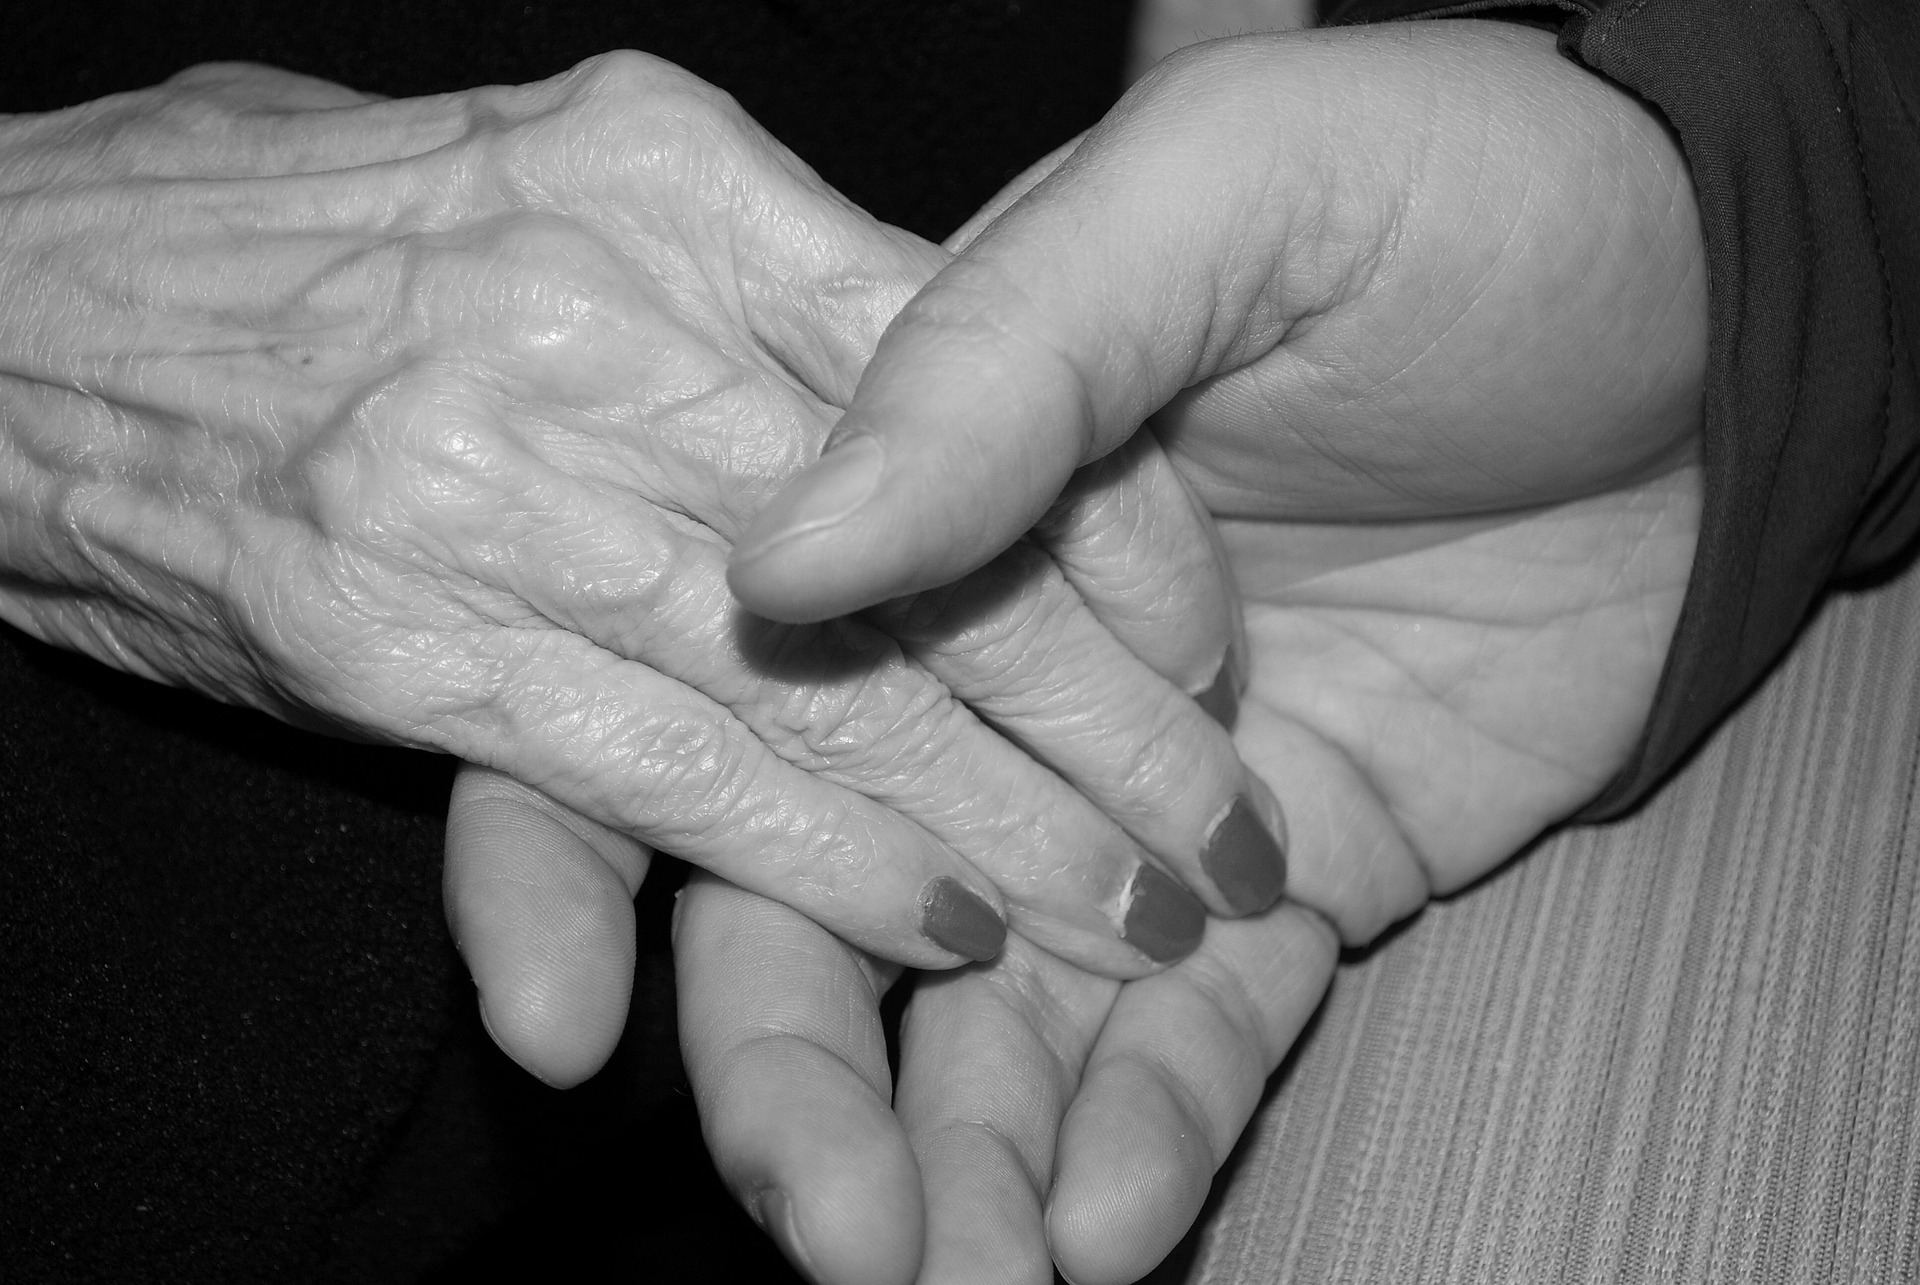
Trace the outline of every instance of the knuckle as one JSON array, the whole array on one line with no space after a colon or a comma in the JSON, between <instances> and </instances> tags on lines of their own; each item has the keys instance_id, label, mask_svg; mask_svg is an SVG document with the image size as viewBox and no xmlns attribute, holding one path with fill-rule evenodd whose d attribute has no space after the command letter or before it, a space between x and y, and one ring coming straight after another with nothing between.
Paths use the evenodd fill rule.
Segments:
<instances>
[{"instance_id":1,"label":"knuckle","mask_svg":"<svg viewBox=\"0 0 1920 1285\"><path fill-rule=\"evenodd\" d=\"M826 907L858 917L873 899L878 866L901 855L860 811L858 796L842 791L795 793L779 780L781 768L739 724L684 709L637 720L622 714L616 738L597 752L602 760L624 764L616 782L621 807L635 831L661 848L700 860L701 855L736 862L750 853L750 872L761 886L778 886L782 901Z\"/></svg>"},{"instance_id":2,"label":"knuckle","mask_svg":"<svg viewBox=\"0 0 1920 1285\"><path fill-rule=\"evenodd\" d=\"M957 585L918 596L906 608L899 622L915 642L924 643L952 660L971 658L998 666L1006 663L1051 664L1051 649L1071 622L1076 601L1051 558L1034 546L1019 542Z\"/></svg>"},{"instance_id":3,"label":"knuckle","mask_svg":"<svg viewBox=\"0 0 1920 1285\"><path fill-rule=\"evenodd\" d=\"M254 90L262 94L301 82L301 78L271 66L239 60L212 60L191 65L170 77L162 85L169 90L189 91L172 99L176 103L198 100L209 104L237 90Z\"/></svg>"},{"instance_id":4,"label":"knuckle","mask_svg":"<svg viewBox=\"0 0 1920 1285\"><path fill-rule=\"evenodd\" d=\"M603 100L623 104L644 100L651 94L674 82L694 79L689 73L662 59L631 49L618 49L592 56L577 65L569 75L571 86L579 98Z\"/></svg>"},{"instance_id":5,"label":"knuckle","mask_svg":"<svg viewBox=\"0 0 1920 1285\"><path fill-rule=\"evenodd\" d=\"M1136 706L1130 727L1121 732L1125 749L1120 768L1120 780L1131 783L1150 784L1164 783L1190 789L1195 767L1238 761L1227 742L1227 734L1184 697L1157 683L1150 683L1156 690ZM1207 737L1217 737L1224 751L1219 759L1205 750Z\"/></svg>"},{"instance_id":6,"label":"knuckle","mask_svg":"<svg viewBox=\"0 0 1920 1285\"><path fill-rule=\"evenodd\" d=\"M716 720L682 709L638 718L628 726L610 730L610 735L631 745L634 784L640 804L650 812L680 811L690 820L732 813L749 786L751 776L738 738L728 736Z\"/></svg>"},{"instance_id":7,"label":"knuckle","mask_svg":"<svg viewBox=\"0 0 1920 1285\"><path fill-rule=\"evenodd\" d=\"M614 137L647 138L647 132L631 128L643 121L650 131L696 136L724 129L736 129L748 118L733 96L670 62L632 50L618 50L586 60L571 73L569 111ZM665 156L667 152L644 146L631 154L638 157Z\"/></svg>"},{"instance_id":8,"label":"knuckle","mask_svg":"<svg viewBox=\"0 0 1920 1285\"><path fill-rule=\"evenodd\" d=\"M445 365L416 362L367 386L345 406L329 432L289 461L285 476L277 481L285 505L336 547L359 547L386 552L419 549L448 522L468 518L497 524L512 493L504 478L516 463L515 452L467 381Z\"/></svg>"},{"instance_id":9,"label":"knuckle","mask_svg":"<svg viewBox=\"0 0 1920 1285\"><path fill-rule=\"evenodd\" d=\"M557 748L568 763L589 767L590 788L606 799L613 818L671 849L678 840L701 840L719 832L737 842L769 827L753 815L760 793L752 747L720 713L684 701L615 709L590 685L553 681L551 674L566 667L571 646L560 630L546 630L531 644L515 641L512 655L476 672L460 674L447 688L465 699L439 712L481 729L487 743L507 746L541 740ZM481 667L487 658L475 655L470 663Z\"/></svg>"},{"instance_id":10,"label":"knuckle","mask_svg":"<svg viewBox=\"0 0 1920 1285\"><path fill-rule=\"evenodd\" d=\"M978 975L997 997L1002 1017L1023 1033L1037 1040L1046 1055L1047 1071L1062 1095L1071 1093L1097 1030L1084 1019L1084 996L1075 994L1075 987L1062 986L1057 965L1030 948L1016 947L1004 951L993 967Z\"/></svg>"},{"instance_id":11,"label":"knuckle","mask_svg":"<svg viewBox=\"0 0 1920 1285\"><path fill-rule=\"evenodd\" d=\"M615 547L603 549L591 532L581 539L595 545L591 554L563 565L529 569L551 580L547 591L560 601L581 603L583 617L608 619L623 650L636 655L645 649L663 621L688 618L707 602L718 608L725 580L710 562L692 555L690 545L657 528L629 532Z\"/></svg>"},{"instance_id":12,"label":"knuckle","mask_svg":"<svg viewBox=\"0 0 1920 1285\"><path fill-rule=\"evenodd\" d=\"M190 138L223 133L232 125L235 113L226 105L220 93L234 80L230 64L202 64L186 73L169 84L174 91L163 97L152 119L166 136Z\"/></svg>"},{"instance_id":13,"label":"knuckle","mask_svg":"<svg viewBox=\"0 0 1920 1285\"><path fill-rule=\"evenodd\" d=\"M631 286L618 258L605 240L574 222L547 214L522 214L494 222L483 243L472 248L481 266L473 285L476 322L486 333L488 352L512 371L570 365L625 332L634 318Z\"/></svg>"},{"instance_id":14,"label":"knuckle","mask_svg":"<svg viewBox=\"0 0 1920 1285\"><path fill-rule=\"evenodd\" d=\"M411 510L436 509L461 499L494 500L496 488L491 481L499 473L505 444L496 433L486 432L487 418L477 412L470 390L448 369L416 364L375 386L351 408L352 442L365 459L352 461L374 476L365 480L385 485L368 489Z\"/></svg>"},{"instance_id":15,"label":"knuckle","mask_svg":"<svg viewBox=\"0 0 1920 1285\"><path fill-rule=\"evenodd\" d=\"M819 681L781 683L768 692L749 715L749 721L781 758L807 770L862 774L876 771L895 776L921 760L948 735L959 707L945 688L903 657L895 644L874 632L838 625L781 628L774 652L774 666L792 671L804 666L823 676Z\"/></svg>"},{"instance_id":16,"label":"knuckle","mask_svg":"<svg viewBox=\"0 0 1920 1285\"><path fill-rule=\"evenodd\" d=\"M391 361L410 353L465 353L510 375L578 370L583 358L616 346L638 318L638 290L625 262L603 238L575 220L543 211L523 211L494 217L454 232L413 235L382 255L382 265L395 269L390 322L377 328L374 356Z\"/></svg>"}]
</instances>

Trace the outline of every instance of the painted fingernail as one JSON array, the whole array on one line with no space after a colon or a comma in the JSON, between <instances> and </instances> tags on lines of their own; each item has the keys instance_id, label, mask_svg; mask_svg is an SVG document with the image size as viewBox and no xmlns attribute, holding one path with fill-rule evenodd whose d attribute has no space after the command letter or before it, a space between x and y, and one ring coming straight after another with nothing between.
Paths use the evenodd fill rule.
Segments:
<instances>
[{"instance_id":1,"label":"painted fingernail","mask_svg":"<svg viewBox=\"0 0 1920 1285\"><path fill-rule=\"evenodd\" d=\"M919 900L922 934L944 949L974 961L989 961L1001 951L1006 935L1006 924L990 905L957 880L948 876L940 876L926 883Z\"/></svg>"},{"instance_id":2,"label":"painted fingernail","mask_svg":"<svg viewBox=\"0 0 1920 1285\"><path fill-rule=\"evenodd\" d=\"M1204 906L1176 881L1156 868L1143 864L1137 868L1131 884L1122 930L1123 940L1156 962L1167 963L1183 958L1198 946L1205 927L1206 915Z\"/></svg>"},{"instance_id":3,"label":"painted fingernail","mask_svg":"<svg viewBox=\"0 0 1920 1285\"><path fill-rule=\"evenodd\" d=\"M1201 863L1235 914L1245 915L1264 911L1280 899L1286 884L1286 859L1283 844L1269 831L1249 798L1242 793L1213 824L1201 853Z\"/></svg>"},{"instance_id":4,"label":"painted fingernail","mask_svg":"<svg viewBox=\"0 0 1920 1285\"><path fill-rule=\"evenodd\" d=\"M760 1226L778 1245L791 1263L811 1277L814 1273L803 1243L799 1235L791 1204L784 1191L776 1187L763 1188L755 1197L753 1214Z\"/></svg>"},{"instance_id":5,"label":"painted fingernail","mask_svg":"<svg viewBox=\"0 0 1920 1285\"><path fill-rule=\"evenodd\" d=\"M1193 696L1195 703L1225 729L1232 730L1236 721L1239 703L1238 683L1229 659L1224 658L1211 685Z\"/></svg>"},{"instance_id":6,"label":"painted fingernail","mask_svg":"<svg viewBox=\"0 0 1920 1285\"><path fill-rule=\"evenodd\" d=\"M745 540L735 551L735 559L751 559L788 540L838 524L862 506L877 489L884 462L884 452L879 440L870 436L855 436L823 455L798 486L787 488L757 515Z\"/></svg>"}]
</instances>

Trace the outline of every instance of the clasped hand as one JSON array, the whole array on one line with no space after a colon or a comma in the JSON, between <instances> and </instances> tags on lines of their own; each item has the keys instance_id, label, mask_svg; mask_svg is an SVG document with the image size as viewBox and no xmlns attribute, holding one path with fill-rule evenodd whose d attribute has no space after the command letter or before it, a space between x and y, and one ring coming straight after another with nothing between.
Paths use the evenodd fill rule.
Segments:
<instances>
[{"instance_id":1,"label":"clasped hand","mask_svg":"<svg viewBox=\"0 0 1920 1285\"><path fill-rule=\"evenodd\" d=\"M539 84L388 103L261 67L203 67L158 88L0 127L6 191L0 202L0 397L5 417L1 614L26 630L133 671L350 734L443 750L510 775L625 841L602 891L637 877L644 842L793 906L879 958L930 968L995 956L1008 919L1032 940L1104 975L1137 976L1193 948L1205 913L1262 909L1278 895L1277 809L1185 687L1204 690L1220 669L1233 618L1219 563L1205 543L1178 571L1177 672L1162 678L1111 641L1074 585L1112 557L1112 541L1064 513L1058 561L1029 545L944 594L895 608L891 634L861 622L784 626L740 612L723 579L731 540L776 488L814 458L886 321L944 259L938 249L857 212L708 85L657 60L626 53Z\"/></svg>"},{"instance_id":2,"label":"clasped hand","mask_svg":"<svg viewBox=\"0 0 1920 1285\"><path fill-rule=\"evenodd\" d=\"M710 89L650 59L615 56L540 85L389 104L258 68L209 68L152 92L4 125L7 317L0 324L7 459L0 609L12 623L130 669L352 733L446 750L499 771L463 774L449 834L448 910L502 1045L556 1083L588 1074L617 1034L632 957L626 902L655 844L702 865L678 918L685 1051L721 1171L795 1259L821 1280L1137 1277L1175 1241L1329 977L1335 952L1477 876L1597 791L1628 753L1649 704L1691 562L1704 286L1685 166L1644 108L1559 60L1539 33L1464 23L1380 33L1222 43L1170 61L1089 136L1028 176L941 253L855 212ZM899 969L995 959L920 985L893 1091L876 1006ZM1285 836L1294 902L1271 910Z\"/></svg>"},{"instance_id":3,"label":"clasped hand","mask_svg":"<svg viewBox=\"0 0 1920 1285\"><path fill-rule=\"evenodd\" d=\"M1162 974L1118 985L1012 939L994 965L923 980L907 1011L898 1084L890 1082L875 1009L893 975L795 915L703 878L683 898L678 931L684 1047L720 1170L795 1260L819 1280L1045 1281L1056 1263L1075 1282L1134 1280L1184 1233L1276 1064L1320 998L1340 941L1360 945L1437 893L1459 889L1593 796L1625 761L1645 720L1686 586L1700 504L1695 450L1705 343L1704 271L1690 183L1672 140L1643 106L1561 59L1541 33L1491 24L1451 23L1216 43L1168 61L1087 137L1039 167L960 234L966 246L889 328L821 462L758 514L733 555L732 582L746 603L781 619L815 619L959 576L1043 518L1072 475L1151 422L1219 525L1246 618L1249 677L1234 740L1287 809L1293 903L1241 922L1213 921L1198 952ZM1154 630L1114 614L1108 627L1147 657ZM1142 534L1141 564L1166 545Z\"/></svg>"}]
</instances>

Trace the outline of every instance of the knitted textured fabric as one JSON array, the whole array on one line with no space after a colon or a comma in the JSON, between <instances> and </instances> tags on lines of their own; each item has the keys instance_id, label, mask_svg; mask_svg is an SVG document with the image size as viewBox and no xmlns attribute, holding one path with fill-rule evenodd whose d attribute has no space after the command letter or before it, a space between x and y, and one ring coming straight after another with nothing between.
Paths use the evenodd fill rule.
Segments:
<instances>
[{"instance_id":1,"label":"knitted textured fabric","mask_svg":"<svg viewBox=\"0 0 1920 1285\"><path fill-rule=\"evenodd\" d=\"M1722 1282L1920 1281L1920 580L1912 569L1887 587L1832 601L1779 672L1647 809L1622 824L1563 832L1476 889L1431 908L1371 954L1342 968L1328 1002L1274 1088L1217 1189L1205 1226L1153 1279L1225 1285L1272 1281L1526 1283L1564 1280Z\"/></svg>"}]
</instances>

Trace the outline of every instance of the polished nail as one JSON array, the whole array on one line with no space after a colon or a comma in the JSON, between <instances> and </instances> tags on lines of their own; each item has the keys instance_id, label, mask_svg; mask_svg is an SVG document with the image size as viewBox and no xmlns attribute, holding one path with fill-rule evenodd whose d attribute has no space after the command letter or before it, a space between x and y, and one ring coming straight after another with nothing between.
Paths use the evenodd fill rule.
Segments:
<instances>
[{"instance_id":1,"label":"polished nail","mask_svg":"<svg viewBox=\"0 0 1920 1285\"><path fill-rule=\"evenodd\" d=\"M1204 906L1176 881L1156 868L1144 864L1138 867L1131 884L1122 930L1122 940L1157 962L1166 963L1183 958L1198 946L1205 927L1206 915Z\"/></svg>"},{"instance_id":2,"label":"polished nail","mask_svg":"<svg viewBox=\"0 0 1920 1285\"><path fill-rule=\"evenodd\" d=\"M753 1214L760 1227L778 1244L790 1262L809 1276L813 1275L812 1265L799 1236L790 1201L781 1188L769 1187L760 1190L753 1199Z\"/></svg>"},{"instance_id":3,"label":"polished nail","mask_svg":"<svg viewBox=\"0 0 1920 1285\"><path fill-rule=\"evenodd\" d=\"M1238 796L1213 825L1201 853L1201 864L1235 914L1245 915L1264 911L1274 904L1285 890L1287 870L1284 846L1266 827L1250 799L1245 794Z\"/></svg>"},{"instance_id":4,"label":"polished nail","mask_svg":"<svg viewBox=\"0 0 1920 1285\"><path fill-rule=\"evenodd\" d=\"M920 896L922 934L942 948L971 960L982 961L994 958L1002 948L1006 933L1006 924L990 905L953 877L941 876L929 881Z\"/></svg>"},{"instance_id":5,"label":"polished nail","mask_svg":"<svg viewBox=\"0 0 1920 1285\"><path fill-rule=\"evenodd\" d=\"M859 509L876 492L884 463L884 451L879 441L871 436L856 436L833 448L757 515L747 536L734 553L735 560L753 558L793 538L833 526Z\"/></svg>"},{"instance_id":6,"label":"polished nail","mask_svg":"<svg viewBox=\"0 0 1920 1285\"><path fill-rule=\"evenodd\" d=\"M1195 703L1218 723L1230 731L1235 725L1239 703L1239 684L1230 658L1224 658L1210 686L1193 696Z\"/></svg>"}]
</instances>

